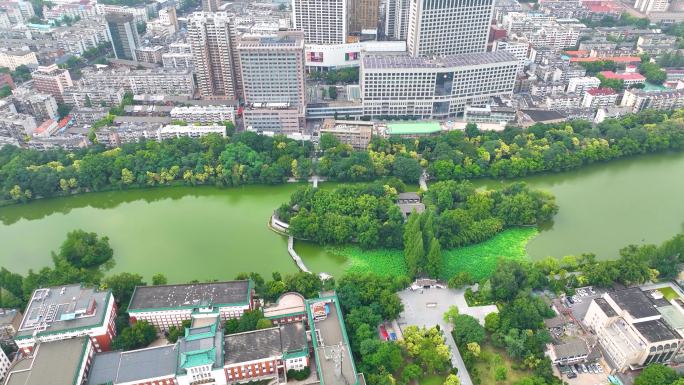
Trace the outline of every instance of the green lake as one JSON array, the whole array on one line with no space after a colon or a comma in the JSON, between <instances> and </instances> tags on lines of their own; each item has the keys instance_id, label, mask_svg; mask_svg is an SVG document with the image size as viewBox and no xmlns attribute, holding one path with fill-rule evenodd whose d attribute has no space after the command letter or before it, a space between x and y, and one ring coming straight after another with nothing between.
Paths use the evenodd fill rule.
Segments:
<instances>
[{"instance_id":1,"label":"green lake","mask_svg":"<svg viewBox=\"0 0 684 385\"><path fill-rule=\"evenodd\" d=\"M115 253L116 265L112 272L127 271L141 274L148 279L155 273L164 273L173 283L193 280L230 279L241 271L256 271L268 277L273 270L288 273L297 271L286 250L286 239L267 229L267 221L273 210L288 199L297 186L292 184L282 186L256 186L228 189L208 187L181 187L85 194L72 197L45 200L0 208L0 266L21 273L51 264L50 253L58 248L68 231L79 228L108 236ZM684 153L639 157L590 166L579 171L525 178L532 186L553 192L561 209L552 222L528 244L528 253L533 258L594 252L602 259L616 258L619 248L629 243L658 242L684 230ZM297 248L310 269L338 275L345 269L345 259L316 246L298 243ZM494 186L497 181L476 181L477 186Z\"/></svg>"}]
</instances>

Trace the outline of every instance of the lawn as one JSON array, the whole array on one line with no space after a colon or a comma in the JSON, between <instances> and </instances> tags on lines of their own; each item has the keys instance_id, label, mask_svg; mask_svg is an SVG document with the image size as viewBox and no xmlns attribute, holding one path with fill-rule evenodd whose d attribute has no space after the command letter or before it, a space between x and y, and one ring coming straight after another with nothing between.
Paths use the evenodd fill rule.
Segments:
<instances>
[{"instance_id":1,"label":"lawn","mask_svg":"<svg viewBox=\"0 0 684 385\"><path fill-rule=\"evenodd\" d=\"M442 375L431 375L421 379L418 381L419 385L443 385L443 384L445 380L446 376Z\"/></svg>"},{"instance_id":2,"label":"lawn","mask_svg":"<svg viewBox=\"0 0 684 385\"><path fill-rule=\"evenodd\" d=\"M518 260L524 260L528 258L525 247L528 241L538 234L537 228L529 227L520 227L505 230L487 241L477 244L443 251L443 271L441 275L444 280L461 271L468 271L477 280L488 277L494 269L499 258ZM402 250L390 250L386 249L364 250L357 246L344 246L330 249L332 253L346 258L345 272L371 272L385 276L397 276L406 274L406 267Z\"/></svg>"},{"instance_id":3,"label":"lawn","mask_svg":"<svg viewBox=\"0 0 684 385\"><path fill-rule=\"evenodd\" d=\"M658 291L660 291L664 296L667 300L672 300L680 297L676 291L671 287L667 287L659 288Z\"/></svg>"},{"instance_id":4,"label":"lawn","mask_svg":"<svg viewBox=\"0 0 684 385\"><path fill-rule=\"evenodd\" d=\"M481 348L481 357L475 365L476 374L471 371L471 378L475 375L479 376L481 385L509 385L533 374L529 371L515 370L512 367L512 362L503 350L499 350L488 344L484 344ZM507 376L504 381L495 381L495 371L498 366L503 366L507 368ZM473 382L477 383L474 378Z\"/></svg>"}]
</instances>

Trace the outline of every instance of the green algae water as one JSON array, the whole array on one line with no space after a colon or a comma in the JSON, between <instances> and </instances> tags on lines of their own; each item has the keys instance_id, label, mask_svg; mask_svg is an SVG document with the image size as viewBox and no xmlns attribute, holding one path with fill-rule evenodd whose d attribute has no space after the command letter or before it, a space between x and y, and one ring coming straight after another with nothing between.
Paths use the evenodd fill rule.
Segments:
<instances>
[{"instance_id":1,"label":"green algae water","mask_svg":"<svg viewBox=\"0 0 684 385\"><path fill-rule=\"evenodd\" d=\"M96 193L46 200L0 208L0 266L22 274L51 264L50 252L57 249L68 231L78 228L108 236L115 253L116 265L112 272L126 271L140 274L149 280L154 273L164 273L171 282L186 282L192 280L231 279L239 272L256 271L268 278L273 271L289 273L297 270L286 251L287 240L267 229L268 219L274 209L287 200L298 185L277 186L252 186L228 189L208 187L178 187ZM556 197L561 211L527 244L527 253L532 259L594 251L602 260L616 258L619 248L630 243L658 243L684 230L684 153L642 156L590 166L577 171L524 178L531 186L551 191ZM339 275L349 264L347 258L321 247L298 242L296 248L311 270ZM475 181L477 186L493 186L500 181Z\"/></svg>"}]
</instances>

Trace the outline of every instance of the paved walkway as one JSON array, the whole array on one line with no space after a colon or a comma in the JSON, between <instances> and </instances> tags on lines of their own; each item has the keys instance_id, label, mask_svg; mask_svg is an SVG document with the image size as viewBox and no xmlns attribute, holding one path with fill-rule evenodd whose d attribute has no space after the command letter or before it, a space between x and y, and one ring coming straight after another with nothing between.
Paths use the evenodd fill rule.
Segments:
<instances>
[{"instance_id":1,"label":"paved walkway","mask_svg":"<svg viewBox=\"0 0 684 385\"><path fill-rule=\"evenodd\" d=\"M426 191L428 190L428 187L426 182L427 178L427 174L425 170L423 170L419 179L419 183L421 190Z\"/></svg>"},{"instance_id":2,"label":"paved walkway","mask_svg":"<svg viewBox=\"0 0 684 385\"><path fill-rule=\"evenodd\" d=\"M450 347L452 366L458 369L458 375L463 385L473 385L472 381L455 342L451 334L452 326L443 321L443 315L452 304L457 306L461 314L468 314L478 319L480 323L484 323L484 319L487 314L498 311L496 306L491 305L487 306L469 307L465 301L464 290L459 290L433 288L431 289L414 290L407 289L398 293L404 305L404 309L398 321L401 327L412 325L430 327L437 325L444 331L446 344Z\"/></svg>"},{"instance_id":3,"label":"paved walkway","mask_svg":"<svg viewBox=\"0 0 684 385\"><path fill-rule=\"evenodd\" d=\"M312 273L311 272L306 266L301 258L297 253L294 248L294 240L293 236L289 236L288 239L288 252L295 262L301 271L308 273Z\"/></svg>"}]
</instances>

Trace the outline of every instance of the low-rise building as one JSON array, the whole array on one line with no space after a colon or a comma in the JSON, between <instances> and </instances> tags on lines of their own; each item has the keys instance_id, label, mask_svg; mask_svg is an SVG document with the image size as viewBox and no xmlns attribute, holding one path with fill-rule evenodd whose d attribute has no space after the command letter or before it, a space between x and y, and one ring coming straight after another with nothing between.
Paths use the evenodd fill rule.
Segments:
<instances>
[{"instance_id":1,"label":"low-rise building","mask_svg":"<svg viewBox=\"0 0 684 385\"><path fill-rule=\"evenodd\" d=\"M300 132L302 125L302 107L294 106L289 103L253 103L244 107L243 114L244 126L246 130L257 132L293 133Z\"/></svg>"},{"instance_id":2,"label":"low-rise building","mask_svg":"<svg viewBox=\"0 0 684 385\"><path fill-rule=\"evenodd\" d=\"M668 364L684 343L684 339L680 333L673 328L671 318L679 325L684 321L684 313L656 291L648 294L637 288L629 288L606 293L601 297L592 300L583 321L591 331L595 333L599 343L614 365L614 369L621 372L631 369L636 369L654 363Z\"/></svg>"},{"instance_id":3,"label":"low-rise building","mask_svg":"<svg viewBox=\"0 0 684 385\"><path fill-rule=\"evenodd\" d=\"M123 100L125 94L125 90L121 85L112 88L95 85L86 85L80 82L74 86L65 88L63 96L65 104L71 107L105 106L109 107L118 106Z\"/></svg>"},{"instance_id":4,"label":"low-rise building","mask_svg":"<svg viewBox=\"0 0 684 385\"><path fill-rule=\"evenodd\" d=\"M567 365L585 361L589 354L589 350L585 341L578 338L574 338L559 344L552 344L549 353L550 358L553 364Z\"/></svg>"},{"instance_id":5,"label":"low-rise building","mask_svg":"<svg viewBox=\"0 0 684 385\"><path fill-rule=\"evenodd\" d=\"M93 343L89 338L83 336L75 338L40 343L33 352L21 359L12 366L3 385L35 385L58 384L85 384L95 350Z\"/></svg>"},{"instance_id":6,"label":"low-rise building","mask_svg":"<svg viewBox=\"0 0 684 385\"><path fill-rule=\"evenodd\" d=\"M494 105L488 104L484 107L466 106L464 110L463 120L467 122L478 123L490 123L513 122L516 120L516 113L515 108L501 105Z\"/></svg>"},{"instance_id":7,"label":"low-rise building","mask_svg":"<svg viewBox=\"0 0 684 385\"><path fill-rule=\"evenodd\" d=\"M264 317L270 320L275 325L297 322L307 322L307 317L306 310L305 299L301 294L294 292L288 292L281 295L274 304L263 308Z\"/></svg>"},{"instance_id":8,"label":"low-rise building","mask_svg":"<svg viewBox=\"0 0 684 385\"><path fill-rule=\"evenodd\" d=\"M162 55L166 49L162 46L153 46L151 47L141 47L136 49L136 57L138 61L156 64L162 62Z\"/></svg>"},{"instance_id":9,"label":"low-rise building","mask_svg":"<svg viewBox=\"0 0 684 385\"><path fill-rule=\"evenodd\" d=\"M405 219L409 216L414 213L420 214L425 211L425 204L421 202L421 198L417 193L413 192L407 192L403 193L399 193L397 198L396 203Z\"/></svg>"},{"instance_id":10,"label":"low-rise building","mask_svg":"<svg viewBox=\"0 0 684 385\"><path fill-rule=\"evenodd\" d=\"M621 101L621 106L631 106L634 113L647 109L664 110L672 110L684 107L684 90L670 90L650 91L631 89L633 90L626 90Z\"/></svg>"},{"instance_id":11,"label":"low-rise building","mask_svg":"<svg viewBox=\"0 0 684 385\"><path fill-rule=\"evenodd\" d=\"M618 97L618 93L610 88L594 88L586 91L586 92L582 100L582 107L593 108L591 109L605 108L615 105Z\"/></svg>"},{"instance_id":12,"label":"low-rise building","mask_svg":"<svg viewBox=\"0 0 684 385\"><path fill-rule=\"evenodd\" d=\"M625 88L629 88L639 84L645 84L646 78L642 75L636 72L616 73L612 71L601 71L600 74L607 79L622 80L624 84Z\"/></svg>"},{"instance_id":13,"label":"low-rise building","mask_svg":"<svg viewBox=\"0 0 684 385\"><path fill-rule=\"evenodd\" d=\"M34 67L38 66L38 60L35 52L29 51L0 51L0 67L6 67L13 71L18 67L23 65L30 67Z\"/></svg>"},{"instance_id":14,"label":"low-rise building","mask_svg":"<svg viewBox=\"0 0 684 385\"><path fill-rule=\"evenodd\" d=\"M567 88L565 92L571 93L575 93L581 96L584 96L585 91L589 89L595 88L599 88L601 81L596 77L576 77L569 79Z\"/></svg>"},{"instance_id":15,"label":"low-rise building","mask_svg":"<svg viewBox=\"0 0 684 385\"><path fill-rule=\"evenodd\" d=\"M216 134L223 137L226 137L226 126L216 124L210 125L197 125L193 124L187 125L177 125L171 124L161 127L158 131L158 139L159 141L167 139L178 138L182 137L199 138L212 134Z\"/></svg>"},{"instance_id":16,"label":"low-rise building","mask_svg":"<svg viewBox=\"0 0 684 385\"><path fill-rule=\"evenodd\" d=\"M232 106L218 105L211 105L208 106L173 107L170 112L170 115L172 119L184 121L190 123L214 123L231 122L235 123L235 112Z\"/></svg>"},{"instance_id":17,"label":"low-rise building","mask_svg":"<svg viewBox=\"0 0 684 385\"><path fill-rule=\"evenodd\" d=\"M69 339L76 337L86 336L92 341L93 347L96 351L104 351L109 350L111 342L116 334L115 320L117 312L113 294L109 291L101 291L76 285L38 289L33 292L15 339L17 346L27 354L33 350L36 344L44 342Z\"/></svg>"},{"instance_id":18,"label":"low-rise building","mask_svg":"<svg viewBox=\"0 0 684 385\"><path fill-rule=\"evenodd\" d=\"M10 346L14 345L14 336L20 326L23 315L19 310L15 309L0 309L0 344L6 346Z\"/></svg>"},{"instance_id":19,"label":"low-rise building","mask_svg":"<svg viewBox=\"0 0 684 385\"><path fill-rule=\"evenodd\" d=\"M554 96L550 95L545 98L545 106L550 110L565 110L577 108L579 107L582 101L582 97L576 93L565 93L567 94L556 95Z\"/></svg>"},{"instance_id":20,"label":"low-rise building","mask_svg":"<svg viewBox=\"0 0 684 385\"><path fill-rule=\"evenodd\" d=\"M191 71L187 69L177 70L164 68L140 70L133 70L126 68L94 70L83 71L82 83L91 86L96 86L104 88L112 88L123 87L125 91L137 94L151 94L174 95L192 96L195 90L194 85L193 75Z\"/></svg>"},{"instance_id":21,"label":"low-rise building","mask_svg":"<svg viewBox=\"0 0 684 385\"><path fill-rule=\"evenodd\" d=\"M173 326L179 327L184 320L190 320L192 312L210 312L216 310L222 320L240 317L244 311L254 309L254 289L251 280L212 283L175 285L145 286L136 287L128 307L128 311L132 321L145 320L164 331Z\"/></svg>"},{"instance_id":22,"label":"low-rise building","mask_svg":"<svg viewBox=\"0 0 684 385\"><path fill-rule=\"evenodd\" d=\"M342 120L326 119L320 129L320 135L329 134L335 136L341 143L350 145L353 148L359 150L366 150L372 138L374 123L366 121L350 121Z\"/></svg>"}]
</instances>

